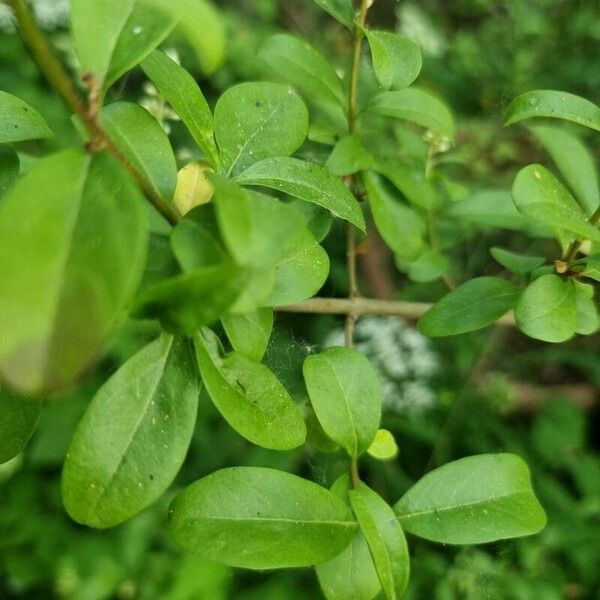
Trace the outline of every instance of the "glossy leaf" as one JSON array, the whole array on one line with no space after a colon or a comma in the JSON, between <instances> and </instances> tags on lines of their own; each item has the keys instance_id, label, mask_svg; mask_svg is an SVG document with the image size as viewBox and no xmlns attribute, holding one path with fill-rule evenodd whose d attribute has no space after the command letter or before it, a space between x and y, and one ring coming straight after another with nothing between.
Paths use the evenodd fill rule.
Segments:
<instances>
[{"instance_id":1,"label":"glossy leaf","mask_svg":"<svg viewBox=\"0 0 600 600\"><path fill-rule=\"evenodd\" d=\"M359 528L355 533L350 544L338 555L330 560L315 567L319 582L324 595L327 600L373 600L381 590L381 585L364 535ZM345 474L332 485L331 491L349 504L348 492L350 487L349 477Z\"/></svg>"},{"instance_id":2,"label":"glossy leaf","mask_svg":"<svg viewBox=\"0 0 600 600\"><path fill-rule=\"evenodd\" d=\"M323 247L316 242L313 236L308 230L304 229L301 233L300 237L288 245L284 254L275 266L275 277L274 288L265 300L265 305L272 306L278 306L300 302L315 295L325 283L329 274L330 266L329 256Z\"/></svg>"},{"instance_id":3,"label":"glossy leaf","mask_svg":"<svg viewBox=\"0 0 600 600\"><path fill-rule=\"evenodd\" d=\"M101 113L101 122L108 134L132 165L144 174L156 192L164 199L170 200L174 194L177 183L177 169L174 155L168 139L163 129L155 118L143 108L135 104L123 102L118 102L106 106Z\"/></svg>"},{"instance_id":4,"label":"glossy leaf","mask_svg":"<svg viewBox=\"0 0 600 600\"><path fill-rule=\"evenodd\" d=\"M156 86L162 95L181 119L198 145L203 151L214 166L218 165L218 152L214 137L214 126L212 113L202 92L191 74L160 51L154 51L141 64L143 70Z\"/></svg>"},{"instance_id":5,"label":"glossy leaf","mask_svg":"<svg viewBox=\"0 0 600 600\"><path fill-rule=\"evenodd\" d=\"M71 517L79 523L98 528L112 527L132 517L156 500L172 482L183 462L192 438L198 405L199 388L189 342L164 335L137 353L116 371L97 392L74 433L65 461L62 480L62 493L65 506Z\"/></svg>"},{"instance_id":6,"label":"glossy leaf","mask_svg":"<svg viewBox=\"0 0 600 600\"><path fill-rule=\"evenodd\" d=\"M92 157L71 149L42 159L10 189L0 205L0 279L3 283L0 298L0 371L8 383L22 393L39 393L65 387L86 371L101 353L105 342L130 300L141 278L147 242L146 219L142 198L129 177L111 157L100 153Z\"/></svg>"},{"instance_id":7,"label":"glossy leaf","mask_svg":"<svg viewBox=\"0 0 600 600\"><path fill-rule=\"evenodd\" d=\"M304 378L313 408L325 433L335 442L344 448L350 456L357 457L364 453L373 441L379 427L382 403L381 390L377 374L367 359L357 351L347 348L336 347L328 349L321 353L306 357L303 368Z\"/></svg>"},{"instance_id":8,"label":"glossy leaf","mask_svg":"<svg viewBox=\"0 0 600 600\"><path fill-rule=\"evenodd\" d=\"M411 40L393 32L369 30L365 31L371 50L372 58L376 76L382 87L386 89L395 88L406 88L417 78L421 70L422 62L421 53L418 45Z\"/></svg>"},{"instance_id":9,"label":"glossy leaf","mask_svg":"<svg viewBox=\"0 0 600 600\"><path fill-rule=\"evenodd\" d=\"M236 178L237 182L243 185L255 185L272 188L308 202L312 202L331 211L333 215L345 219L365 233L365 225L363 216L358 202L344 183L338 178L332 175L324 168L315 164L293 158L283 157L274 157L254 164Z\"/></svg>"},{"instance_id":10,"label":"glossy leaf","mask_svg":"<svg viewBox=\"0 0 600 600\"><path fill-rule=\"evenodd\" d=\"M367 110L382 115L409 121L415 123L451 139L455 136L455 127L452 115L448 108L441 100L427 92L416 88L409 88L398 91L384 92L376 96L367 106Z\"/></svg>"},{"instance_id":11,"label":"glossy leaf","mask_svg":"<svg viewBox=\"0 0 600 600\"><path fill-rule=\"evenodd\" d=\"M591 214L600 204L600 185L598 179L598 174L592 154L578 137L563 128L549 125L538 125L530 128L536 138L550 155L560 171L565 181L571 189L587 214Z\"/></svg>"},{"instance_id":12,"label":"glossy leaf","mask_svg":"<svg viewBox=\"0 0 600 600\"><path fill-rule=\"evenodd\" d=\"M515 204L519 211L530 218L538 221L555 230L564 230L593 240L600 241L600 231L586 221L585 214L572 196L550 171L538 164L533 164L522 169L518 174L513 184L512 193Z\"/></svg>"},{"instance_id":13,"label":"glossy leaf","mask_svg":"<svg viewBox=\"0 0 600 600\"><path fill-rule=\"evenodd\" d=\"M424 169L405 164L398 161L389 161L379 160L374 163L372 169L382 175L392 183L406 198L412 204L423 209L429 210L435 207L438 203L436 191L432 184L426 179Z\"/></svg>"},{"instance_id":14,"label":"glossy leaf","mask_svg":"<svg viewBox=\"0 0 600 600\"><path fill-rule=\"evenodd\" d=\"M338 21L350 29L352 30L355 16L355 11L351 0L314 0L314 2Z\"/></svg>"},{"instance_id":15,"label":"glossy leaf","mask_svg":"<svg viewBox=\"0 0 600 600\"><path fill-rule=\"evenodd\" d=\"M549 90L533 90L525 93L517 97L508 107L504 116L505 124L510 125L525 119L540 117L557 118L574 122L596 130L600 132L600 107L583 98L566 92Z\"/></svg>"},{"instance_id":16,"label":"glossy leaf","mask_svg":"<svg viewBox=\"0 0 600 600\"><path fill-rule=\"evenodd\" d=\"M83 73L92 73L100 86L109 85L141 61L164 40L176 25L175 18L145 2L138 0L122 0L116 5L110 0L99 0L91 3L87 0L73 0L71 6L71 29L75 48Z\"/></svg>"},{"instance_id":17,"label":"glossy leaf","mask_svg":"<svg viewBox=\"0 0 600 600\"><path fill-rule=\"evenodd\" d=\"M47 138L53 135L45 120L38 112L25 102L18 98L1 90L0 93L0 144L18 142L28 140Z\"/></svg>"},{"instance_id":18,"label":"glossy leaf","mask_svg":"<svg viewBox=\"0 0 600 600\"><path fill-rule=\"evenodd\" d=\"M546 262L544 257L524 255L519 254L497 247L491 247L490 252L496 261L512 273L523 276L529 274Z\"/></svg>"},{"instance_id":19,"label":"glossy leaf","mask_svg":"<svg viewBox=\"0 0 600 600\"><path fill-rule=\"evenodd\" d=\"M565 281L553 274L545 274L533 281L525 290L520 297L515 309L515 319L520 330L530 337L549 342L562 342L567 340L575 334L577 327L577 305L575 288L572 281Z\"/></svg>"},{"instance_id":20,"label":"glossy leaf","mask_svg":"<svg viewBox=\"0 0 600 600\"><path fill-rule=\"evenodd\" d=\"M203 381L214 404L230 425L241 435L253 443L263 447L278 450L290 450L303 444L306 436L306 428L300 411L285 388L265 365L255 362L237 351L224 355L217 336L210 330L204 329L194 336L196 355Z\"/></svg>"},{"instance_id":21,"label":"glossy leaf","mask_svg":"<svg viewBox=\"0 0 600 600\"><path fill-rule=\"evenodd\" d=\"M483 328L493 323L515 306L520 291L514 285L507 281L499 278L486 276L469 280L448 293L421 317L418 323L418 329L422 334L432 337L455 335Z\"/></svg>"},{"instance_id":22,"label":"glossy leaf","mask_svg":"<svg viewBox=\"0 0 600 600\"><path fill-rule=\"evenodd\" d=\"M308 129L308 113L306 107L298 95L289 87L274 83L249 83L238 84L227 90L220 98L215 109L215 136L220 149L222 164L227 173L237 174L255 162L274 156L290 156L304 143Z\"/></svg>"},{"instance_id":23,"label":"glossy leaf","mask_svg":"<svg viewBox=\"0 0 600 600\"><path fill-rule=\"evenodd\" d=\"M374 163L374 158L365 148L357 135L353 134L344 137L336 144L326 163L325 167L334 175L343 176L351 175L360 171L368 170L372 168Z\"/></svg>"},{"instance_id":24,"label":"glossy leaf","mask_svg":"<svg viewBox=\"0 0 600 600\"><path fill-rule=\"evenodd\" d=\"M272 469L249 467L237 467L219 470L195 482L176 497L169 510L169 531L172 538L185 549L202 555L211 560L234 566L252 569L266 569L307 566L327 560L339 553L349 544L356 529L348 509L336 495L316 484L291 474Z\"/></svg>"},{"instance_id":25,"label":"glossy leaf","mask_svg":"<svg viewBox=\"0 0 600 600\"><path fill-rule=\"evenodd\" d=\"M386 600L399 600L403 595L408 584L410 565L410 561L407 543L402 528L391 507L376 493L362 483L357 487L349 491L349 496L353 511L365 536Z\"/></svg>"},{"instance_id":26,"label":"glossy leaf","mask_svg":"<svg viewBox=\"0 0 600 600\"><path fill-rule=\"evenodd\" d=\"M173 200L181 215L185 215L191 210L196 207L209 202L212 198L214 194L214 187L207 175L213 171L207 163L199 161L189 163L178 172L177 177L177 185L175 191Z\"/></svg>"},{"instance_id":27,"label":"glossy leaf","mask_svg":"<svg viewBox=\"0 0 600 600\"><path fill-rule=\"evenodd\" d=\"M20 161L16 152L11 147L0 146L0 199L17 179L20 171Z\"/></svg>"},{"instance_id":28,"label":"glossy leaf","mask_svg":"<svg viewBox=\"0 0 600 600\"><path fill-rule=\"evenodd\" d=\"M22 451L31 437L37 426L43 403L35 400L19 397L4 386L0 385L0 465L12 459Z\"/></svg>"},{"instance_id":29,"label":"glossy leaf","mask_svg":"<svg viewBox=\"0 0 600 600\"><path fill-rule=\"evenodd\" d=\"M397 255L406 260L413 260L418 257L423 247L423 236L425 228L423 221L415 211L390 194L376 174L372 172L367 172L364 178L372 215L377 229L386 243Z\"/></svg>"},{"instance_id":30,"label":"glossy leaf","mask_svg":"<svg viewBox=\"0 0 600 600\"><path fill-rule=\"evenodd\" d=\"M265 41L259 50L258 57L280 76L292 85L298 88L311 99L322 102L327 101L345 106L345 96L340 78L326 59L312 46L306 41L287 34L276 34Z\"/></svg>"},{"instance_id":31,"label":"glossy leaf","mask_svg":"<svg viewBox=\"0 0 600 600\"><path fill-rule=\"evenodd\" d=\"M222 317L222 323L228 338L235 350L257 362L261 361L265 353L272 330L273 324L273 310L270 308L262 308L250 313L240 314L229 314Z\"/></svg>"},{"instance_id":32,"label":"glossy leaf","mask_svg":"<svg viewBox=\"0 0 600 600\"><path fill-rule=\"evenodd\" d=\"M132 308L132 316L136 318L159 319L164 328L172 332L191 335L200 327L211 324L228 310L240 294L240 288L247 282L247 275L236 266L228 263L222 263L197 269L170 279L163 280L144 289L137 297Z\"/></svg>"},{"instance_id":33,"label":"glossy leaf","mask_svg":"<svg viewBox=\"0 0 600 600\"><path fill-rule=\"evenodd\" d=\"M596 332L600 326L600 319L597 302L594 297L595 291L592 285L578 281L574 281L576 296L577 318L577 324L576 333L583 335L590 335Z\"/></svg>"},{"instance_id":34,"label":"glossy leaf","mask_svg":"<svg viewBox=\"0 0 600 600\"><path fill-rule=\"evenodd\" d=\"M510 454L487 454L465 458L449 463L427 474L413 485L395 505L394 510L405 530L426 539L447 544L476 544L529 535L539 532L545 526L546 517L532 490L529 469L520 457Z\"/></svg>"}]
</instances>

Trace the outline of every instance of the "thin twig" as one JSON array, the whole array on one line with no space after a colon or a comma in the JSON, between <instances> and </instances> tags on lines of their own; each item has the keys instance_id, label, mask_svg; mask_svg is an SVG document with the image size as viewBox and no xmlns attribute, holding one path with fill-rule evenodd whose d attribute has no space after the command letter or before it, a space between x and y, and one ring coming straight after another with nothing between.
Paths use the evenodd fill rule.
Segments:
<instances>
[{"instance_id":1,"label":"thin twig","mask_svg":"<svg viewBox=\"0 0 600 600\"><path fill-rule=\"evenodd\" d=\"M165 219L174 226L181 218L176 210L161 197L143 174L133 166L117 147L101 126L97 118L97 111L93 105L91 111L74 86L70 77L57 57L46 37L36 24L29 9L24 0L6 0L14 12L19 26L22 39L29 48L38 67L71 111L77 115L91 135L90 149L105 149L113 155L124 167L137 183L148 200ZM88 86L95 87L87 74Z\"/></svg>"},{"instance_id":2,"label":"thin twig","mask_svg":"<svg viewBox=\"0 0 600 600\"><path fill-rule=\"evenodd\" d=\"M296 304L276 307L278 312L313 314L330 314L345 315L352 314L358 316L368 315L397 316L412 320L417 320L434 305L427 303L382 300L362 297L350 298L335 298L315 297ZM494 323L501 326L515 327L514 313L509 312Z\"/></svg>"}]
</instances>

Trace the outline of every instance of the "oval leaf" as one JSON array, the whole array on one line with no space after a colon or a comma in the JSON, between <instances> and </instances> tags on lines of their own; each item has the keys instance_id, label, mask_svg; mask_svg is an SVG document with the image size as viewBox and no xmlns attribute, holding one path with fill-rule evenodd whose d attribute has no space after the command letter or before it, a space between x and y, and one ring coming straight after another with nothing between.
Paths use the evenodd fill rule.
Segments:
<instances>
[{"instance_id":1,"label":"oval leaf","mask_svg":"<svg viewBox=\"0 0 600 600\"><path fill-rule=\"evenodd\" d=\"M176 497L169 510L169 531L172 538L185 549L202 555L211 560L234 566L252 569L266 569L307 566L327 560L338 554L349 544L357 527L343 501L328 490L314 483L291 474L272 469L249 467L223 469L195 482Z\"/></svg>"},{"instance_id":2,"label":"oval leaf","mask_svg":"<svg viewBox=\"0 0 600 600\"><path fill-rule=\"evenodd\" d=\"M336 347L328 349L321 353L307 357L303 366L304 377L313 408L324 431L330 438L345 449L351 457L357 457L366 451L373 441L379 427L382 402L380 386L376 372L367 359L357 351L347 348Z\"/></svg>"},{"instance_id":3,"label":"oval leaf","mask_svg":"<svg viewBox=\"0 0 600 600\"><path fill-rule=\"evenodd\" d=\"M539 125L530 128L534 135L550 155L562 174L564 179L571 189L587 214L593 213L600 203L600 188L597 171L592 154L578 137L561 127L546 125Z\"/></svg>"},{"instance_id":4,"label":"oval leaf","mask_svg":"<svg viewBox=\"0 0 600 600\"><path fill-rule=\"evenodd\" d=\"M596 332L600 326L600 318L597 303L594 297L595 288L591 285L576 281L574 283L576 294L577 318L577 327L576 332L582 335L590 335Z\"/></svg>"},{"instance_id":5,"label":"oval leaf","mask_svg":"<svg viewBox=\"0 0 600 600\"><path fill-rule=\"evenodd\" d=\"M256 185L272 188L308 202L312 202L329 210L336 216L345 219L365 233L365 224L361 209L356 199L344 183L324 168L315 164L293 158L283 157L275 157L254 164L236 178L238 183L244 185Z\"/></svg>"},{"instance_id":6,"label":"oval leaf","mask_svg":"<svg viewBox=\"0 0 600 600\"><path fill-rule=\"evenodd\" d=\"M455 335L483 328L491 324L514 307L520 291L511 283L503 279L492 277L479 277L466 282L447 294L422 316L418 323L418 329L422 334L432 337Z\"/></svg>"},{"instance_id":7,"label":"oval leaf","mask_svg":"<svg viewBox=\"0 0 600 600\"><path fill-rule=\"evenodd\" d=\"M105 528L114 526L130 518L155 501L171 483L183 462L192 437L197 411L199 388L188 342L165 335L145 347L125 363L97 392L75 431L67 453L62 476L62 494L66 509L72 518L78 522L92 527Z\"/></svg>"},{"instance_id":8,"label":"oval leaf","mask_svg":"<svg viewBox=\"0 0 600 600\"><path fill-rule=\"evenodd\" d=\"M355 16L355 11L351 0L314 0L314 2L338 21L350 29L352 30Z\"/></svg>"},{"instance_id":9,"label":"oval leaf","mask_svg":"<svg viewBox=\"0 0 600 600\"><path fill-rule=\"evenodd\" d=\"M128 176L112 158L102 153L90 157L77 151L65 151L41 160L11 188L0 205L0 279L3 283L0 298L0 371L13 388L24 393L39 393L66 387L87 370L101 352L106 339L129 302L141 278L147 243L146 214L140 195Z\"/></svg>"},{"instance_id":10,"label":"oval leaf","mask_svg":"<svg viewBox=\"0 0 600 600\"><path fill-rule=\"evenodd\" d=\"M522 459L513 454L489 454L464 458L447 464L427 474L410 488L393 508L405 530L425 539L448 544L477 544L538 533L545 526L546 517L532 490L529 471Z\"/></svg>"},{"instance_id":11,"label":"oval leaf","mask_svg":"<svg viewBox=\"0 0 600 600\"><path fill-rule=\"evenodd\" d=\"M372 172L367 172L364 178L373 219L380 234L389 247L400 257L406 260L415 260L419 255L423 247L423 235L425 228L424 223L416 212L391 195L385 187L378 175Z\"/></svg>"},{"instance_id":12,"label":"oval leaf","mask_svg":"<svg viewBox=\"0 0 600 600\"><path fill-rule=\"evenodd\" d=\"M47 138L53 135L45 120L39 113L26 103L13 95L0 91L0 143L11 143L35 139Z\"/></svg>"},{"instance_id":13,"label":"oval leaf","mask_svg":"<svg viewBox=\"0 0 600 600\"><path fill-rule=\"evenodd\" d=\"M528 336L548 342L562 342L567 340L575 334L577 326L577 311L576 294L573 282L564 280L553 274L546 274L533 281L522 294L515 309L515 319L520 330Z\"/></svg>"},{"instance_id":14,"label":"oval leaf","mask_svg":"<svg viewBox=\"0 0 600 600\"><path fill-rule=\"evenodd\" d=\"M223 316L221 320L227 336L235 350L249 357L253 360L258 362L262 360L266 350L273 326L273 310L270 308L260 308L253 312L242 314L230 314Z\"/></svg>"},{"instance_id":15,"label":"oval leaf","mask_svg":"<svg viewBox=\"0 0 600 600\"><path fill-rule=\"evenodd\" d=\"M263 447L278 450L288 450L302 445L306 437L306 428L300 411L285 388L265 365L253 361L244 355L237 352L224 355L217 336L207 328L194 336L196 355L203 381L214 404L231 426L241 435L253 443Z\"/></svg>"},{"instance_id":16,"label":"oval leaf","mask_svg":"<svg viewBox=\"0 0 600 600\"><path fill-rule=\"evenodd\" d=\"M142 62L141 67L186 126L196 142L205 153L214 167L218 165L218 153L214 137L214 127L212 113L202 92L191 74L160 51L154 51Z\"/></svg>"},{"instance_id":17,"label":"oval leaf","mask_svg":"<svg viewBox=\"0 0 600 600\"><path fill-rule=\"evenodd\" d=\"M551 172L541 165L533 164L524 168L518 173L513 185L512 192L514 203L518 210L529 218L534 219L556 230L564 230L600 242L600 231L595 227L586 221L586 217L581 208L566 189Z\"/></svg>"},{"instance_id":18,"label":"oval leaf","mask_svg":"<svg viewBox=\"0 0 600 600\"><path fill-rule=\"evenodd\" d=\"M544 257L522 255L497 247L490 248L490 252L496 261L512 273L523 276L529 274L546 262Z\"/></svg>"},{"instance_id":19,"label":"oval leaf","mask_svg":"<svg viewBox=\"0 0 600 600\"><path fill-rule=\"evenodd\" d=\"M263 83L242 83L227 90L220 98L215 109L215 134L221 153L221 162L227 173L239 173L253 163L274 156L290 156L304 143L308 129L308 112L302 100L291 88L280 84L261 82Z\"/></svg>"},{"instance_id":20,"label":"oval leaf","mask_svg":"<svg viewBox=\"0 0 600 600\"><path fill-rule=\"evenodd\" d=\"M539 117L546 117L562 119L574 122L596 130L600 132L600 107L583 98L566 92L549 90L533 90L525 93L517 97L508 107L504 116L505 124L510 125L525 119Z\"/></svg>"},{"instance_id":21,"label":"oval leaf","mask_svg":"<svg viewBox=\"0 0 600 600\"><path fill-rule=\"evenodd\" d=\"M429 93L416 88L409 88L398 91L384 92L376 96L367 107L369 111L386 116L410 121L442 135L453 140L455 133L455 126L451 112L443 102Z\"/></svg>"},{"instance_id":22,"label":"oval leaf","mask_svg":"<svg viewBox=\"0 0 600 600\"><path fill-rule=\"evenodd\" d=\"M317 101L328 101L345 106L346 101L341 81L334 69L322 55L313 47L305 41L286 34L279 34L269 37L259 50L258 57L263 61L274 71L284 79L302 91L310 98Z\"/></svg>"},{"instance_id":23,"label":"oval leaf","mask_svg":"<svg viewBox=\"0 0 600 600\"><path fill-rule=\"evenodd\" d=\"M405 592L409 580L410 562L407 543L401 525L395 517L393 510L379 495L362 483L358 487L349 491L349 496L353 511L364 534L386 599L391 600L399 600Z\"/></svg>"},{"instance_id":24,"label":"oval leaf","mask_svg":"<svg viewBox=\"0 0 600 600\"><path fill-rule=\"evenodd\" d=\"M37 426L42 406L41 402L19 397L0 384L0 465L12 459L22 451L34 432Z\"/></svg>"},{"instance_id":25,"label":"oval leaf","mask_svg":"<svg viewBox=\"0 0 600 600\"><path fill-rule=\"evenodd\" d=\"M386 89L395 88L406 88L417 78L421 70L422 64L421 52L418 45L411 40L395 33L384 31L365 30L371 50L373 64L377 78L382 87Z\"/></svg>"},{"instance_id":26,"label":"oval leaf","mask_svg":"<svg viewBox=\"0 0 600 600\"><path fill-rule=\"evenodd\" d=\"M156 192L164 199L170 200L174 194L177 183L177 168L174 155L170 144L165 132L155 118L143 108L135 104L123 102L107 105L101 112L101 121L107 133L131 164L144 174Z\"/></svg>"}]
</instances>

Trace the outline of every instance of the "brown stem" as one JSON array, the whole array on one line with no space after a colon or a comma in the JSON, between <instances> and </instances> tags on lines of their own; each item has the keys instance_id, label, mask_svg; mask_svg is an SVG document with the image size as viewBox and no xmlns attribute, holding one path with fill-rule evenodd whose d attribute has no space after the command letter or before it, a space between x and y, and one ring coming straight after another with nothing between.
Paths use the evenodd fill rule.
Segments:
<instances>
[{"instance_id":1,"label":"brown stem","mask_svg":"<svg viewBox=\"0 0 600 600\"><path fill-rule=\"evenodd\" d=\"M70 77L57 57L42 31L40 30L24 0L6 0L14 12L20 29L21 37L29 48L38 67L71 111L82 121L92 138L90 148L107 150L119 161L135 180L146 197L159 213L170 223L174 226L180 219L178 212L160 196L142 173L129 162L102 128L97 118L97 110L93 106L91 111L75 88ZM88 74L86 78L89 86L93 89L95 85Z\"/></svg>"}]
</instances>

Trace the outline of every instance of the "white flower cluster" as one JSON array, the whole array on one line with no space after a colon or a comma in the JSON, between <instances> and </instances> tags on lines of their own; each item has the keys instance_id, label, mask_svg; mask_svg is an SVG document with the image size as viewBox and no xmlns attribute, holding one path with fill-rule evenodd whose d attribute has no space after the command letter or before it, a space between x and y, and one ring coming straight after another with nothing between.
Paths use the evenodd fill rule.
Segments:
<instances>
[{"instance_id":1,"label":"white flower cluster","mask_svg":"<svg viewBox=\"0 0 600 600\"><path fill-rule=\"evenodd\" d=\"M42 29L47 31L51 31L68 26L69 20L70 4L70 0L31 0L30 3L36 20ZM13 12L7 5L0 4L0 31L11 34L15 32L15 24Z\"/></svg>"},{"instance_id":2,"label":"white flower cluster","mask_svg":"<svg viewBox=\"0 0 600 600\"><path fill-rule=\"evenodd\" d=\"M410 414L423 413L435 405L437 398L430 386L431 377L439 370L439 359L431 347L429 340L399 317L377 317L373 316L360 319L355 328L355 348L366 356L378 372L383 394L384 408L399 414ZM344 333L342 329L336 329L331 332L324 341L324 347L344 346Z\"/></svg>"}]
</instances>

